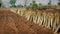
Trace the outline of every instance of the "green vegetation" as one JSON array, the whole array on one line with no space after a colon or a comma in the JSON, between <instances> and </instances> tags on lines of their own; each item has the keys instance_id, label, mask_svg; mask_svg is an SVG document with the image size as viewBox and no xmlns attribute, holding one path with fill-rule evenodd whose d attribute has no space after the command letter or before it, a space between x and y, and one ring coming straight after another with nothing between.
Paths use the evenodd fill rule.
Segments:
<instances>
[{"instance_id":1,"label":"green vegetation","mask_svg":"<svg viewBox=\"0 0 60 34\"><path fill-rule=\"evenodd\" d=\"M58 4L60 7L60 0L59 0Z\"/></svg>"},{"instance_id":2,"label":"green vegetation","mask_svg":"<svg viewBox=\"0 0 60 34\"><path fill-rule=\"evenodd\" d=\"M0 6L1 8L2 1L3 0L0 0Z\"/></svg>"},{"instance_id":3,"label":"green vegetation","mask_svg":"<svg viewBox=\"0 0 60 34\"><path fill-rule=\"evenodd\" d=\"M48 5L51 5L51 0L49 0Z\"/></svg>"},{"instance_id":4,"label":"green vegetation","mask_svg":"<svg viewBox=\"0 0 60 34\"><path fill-rule=\"evenodd\" d=\"M10 0L11 5L14 7L15 5L16 0Z\"/></svg>"},{"instance_id":5,"label":"green vegetation","mask_svg":"<svg viewBox=\"0 0 60 34\"><path fill-rule=\"evenodd\" d=\"M37 2L33 1L30 6L25 7L28 9L35 9L33 10L38 9L45 9L50 8L50 5L42 5L41 3L37 4L35 3Z\"/></svg>"},{"instance_id":6,"label":"green vegetation","mask_svg":"<svg viewBox=\"0 0 60 34\"><path fill-rule=\"evenodd\" d=\"M1 8L1 4L0 2L0 6Z\"/></svg>"},{"instance_id":7,"label":"green vegetation","mask_svg":"<svg viewBox=\"0 0 60 34\"><path fill-rule=\"evenodd\" d=\"M36 9L38 6L34 0L31 4L30 2L31 5L26 7L27 9L31 8L32 9Z\"/></svg>"},{"instance_id":8,"label":"green vegetation","mask_svg":"<svg viewBox=\"0 0 60 34\"><path fill-rule=\"evenodd\" d=\"M38 7L35 1L33 1L32 6L32 8L34 8Z\"/></svg>"},{"instance_id":9,"label":"green vegetation","mask_svg":"<svg viewBox=\"0 0 60 34\"><path fill-rule=\"evenodd\" d=\"M43 10L48 9L56 9L57 6L55 5L51 5L51 0L49 0L48 5L44 5L40 3L38 4L36 4L36 1L33 1L31 4L30 2L30 6L25 7L28 9L39 9L37 10L45 9ZM59 4L60 6L60 3Z\"/></svg>"},{"instance_id":10,"label":"green vegetation","mask_svg":"<svg viewBox=\"0 0 60 34\"><path fill-rule=\"evenodd\" d=\"M9 7L21 8L22 7L26 8L25 7L28 9L50 9L51 8L56 9L56 6L59 10L60 8L60 0L59 1L57 4L58 5L53 5L51 4L51 0L49 0L48 4L46 5L40 4L42 3L37 4L36 1L37 0L32 0L32 4L31 2L29 6L28 7L29 1L30 0L24 0L24 5L15 5L16 1L17 0L10 0L10 4L13 6L9 6L8 4ZM0 0L0 8L2 4L3 9L4 7L5 9L7 5L4 4L4 3Z\"/></svg>"}]
</instances>

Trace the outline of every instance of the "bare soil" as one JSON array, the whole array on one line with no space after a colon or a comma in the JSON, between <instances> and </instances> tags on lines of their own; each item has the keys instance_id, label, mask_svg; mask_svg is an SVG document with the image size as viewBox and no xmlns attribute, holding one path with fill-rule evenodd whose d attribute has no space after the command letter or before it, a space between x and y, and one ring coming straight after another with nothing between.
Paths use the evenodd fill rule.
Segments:
<instances>
[{"instance_id":1,"label":"bare soil","mask_svg":"<svg viewBox=\"0 0 60 34\"><path fill-rule=\"evenodd\" d=\"M24 17L20 16L19 15L14 13L9 10L0 10L0 34L54 34L53 31L47 28L40 26L39 25L32 22L27 21Z\"/></svg>"}]
</instances>

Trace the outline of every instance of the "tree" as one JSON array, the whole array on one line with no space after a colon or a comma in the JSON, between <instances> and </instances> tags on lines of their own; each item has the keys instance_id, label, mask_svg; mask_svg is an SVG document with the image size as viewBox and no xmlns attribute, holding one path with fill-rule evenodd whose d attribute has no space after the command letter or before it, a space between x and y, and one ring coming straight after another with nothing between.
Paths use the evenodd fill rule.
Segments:
<instances>
[{"instance_id":1,"label":"tree","mask_svg":"<svg viewBox=\"0 0 60 34\"><path fill-rule=\"evenodd\" d=\"M47 7L47 8L51 8L51 0L49 0Z\"/></svg>"},{"instance_id":2,"label":"tree","mask_svg":"<svg viewBox=\"0 0 60 34\"><path fill-rule=\"evenodd\" d=\"M2 4L2 0L0 0L0 8Z\"/></svg>"},{"instance_id":3,"label":"tree","mask_svg":"<svg viewBox=\"0 0 60 34\"><path fill-rule=\"evenodd\" d=\"M51 0L49 0L48 5L51 5Z\"/></svg>"},{"instance_id":4,"label":"tree","mask_svg":"<svg viewBox=\"0 0 60 34\"><path fill-rule=\"evenodd\" d=\"M14 7L15 5L16 0L10 0L11 5Z\"/></svg>"},{"instance_id":5,"label":"tree","mask_svg":"<svg viewBox=\"0 0 60 34\"><path fill-rule=\"evenodd\" d=\"M40 2L39 5L42 5Z\"/></svg>"},{"instance_id":6,"label":"tree","mask_svg":"<svg viewBox=\"0 0 60 34\"><path fill-rule=\"evenodd\" d=\"M58 4L60 7L60 0L59 0Z\"/></svg>"},{"instance_id":7,"label":"tree","mask_svg":"<svg viewBox=\"0 0 60 34\"><path fill-rule=\"evenodd\" d=\"M34 10L38 8L38 5L37 5L35 0L32 0L32 3L30 3L30 6L25 7L28 9L33 9Z\"/></svg>"},{"instance_id":8,"label":"tree","mask_svg":"<svg viewBox=\"0 0 60 34\"><path fill-rule=\"evenodd\" d=\"M24 6L26 6L27 5L29 1L28 0L24 0Z\"/></svg>"},{"instance_id":9,"label":"tree","mask_svg":"<svg viewBox=\"0 0 60 34\"><path fill-rule=\"evenodd\" d=\"M37 5L35 0L33 0L32 3L32 8L37 8L39 6Z\"/></svg>"}]
</instances>

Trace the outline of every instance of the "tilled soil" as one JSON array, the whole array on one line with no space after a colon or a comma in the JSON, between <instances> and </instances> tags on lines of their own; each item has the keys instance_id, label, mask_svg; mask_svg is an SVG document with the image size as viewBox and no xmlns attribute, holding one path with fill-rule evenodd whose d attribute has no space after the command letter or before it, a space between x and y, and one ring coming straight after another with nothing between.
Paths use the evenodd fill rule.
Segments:
<instances>
[{"instance_id":1,"label":"tilled soil","mask_svg":"<svg viewBox=\"0 0 60 34\"><path fill-rule=\"evenodd\" d=\"M0 34L54 34L53 31L47 28L40 26L39 25L32 22L27 21L24 17L20 16L19 15L14 13L9 10L0 10Z\"/></svg>"}]
</instances>

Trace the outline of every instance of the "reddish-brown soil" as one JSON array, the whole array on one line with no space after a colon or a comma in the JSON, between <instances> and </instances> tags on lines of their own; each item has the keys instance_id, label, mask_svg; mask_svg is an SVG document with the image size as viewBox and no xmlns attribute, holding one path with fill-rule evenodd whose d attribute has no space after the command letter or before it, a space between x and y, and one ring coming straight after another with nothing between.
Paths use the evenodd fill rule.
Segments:
<instances>
[{"instance_id":1,"label":"reddish-brown soil","mask_svg":"<svg viewBox=\"0 0 60 34\"><path fill-rule=\"evenodd\" d=\"M0 34L54 34L53 31L52 31L49 29L44 27L38 26L39 25L32 22L27 21L24 17L20 16L19 15L14 13L9 10L0 10Z\"/></svg>"}]
</instances>

